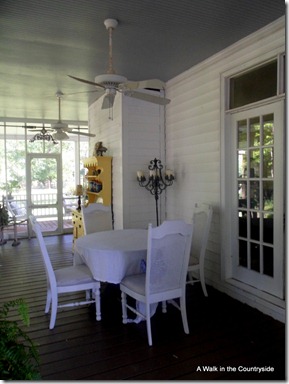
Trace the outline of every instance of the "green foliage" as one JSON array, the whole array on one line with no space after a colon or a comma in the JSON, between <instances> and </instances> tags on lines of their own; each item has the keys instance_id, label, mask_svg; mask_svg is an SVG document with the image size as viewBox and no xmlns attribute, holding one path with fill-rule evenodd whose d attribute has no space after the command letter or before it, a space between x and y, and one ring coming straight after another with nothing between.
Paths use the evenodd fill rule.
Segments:
<instances>
[{"instance_id":1,"label":"green foliage","mask_svg":"<svg viewBox=\"0 0 289 384\"><path fill-rule=\"evenodd\" d=\"M0 204L0 228L4 227L4 226L8 225L9 218L7 209L3 206L3 208Z\"/></svg>"},{"instance_id":2,"label":"green foliage","mask_svg":"<svg viewBox=\"0 0 289 384\"><path fill-rule=\"evenodd\" d=\"M8 194L13 192L14 191L19 190L21 187L21 182L23 178L19 177L20 176L15 175L15 178L16 179L7 181L7 183L1 183L1 190L2 190L8 193Z\"/></svg>"},{"instance_id":3,"label":"green foliage","mask_svg":"<svg viewBox=\"0 0 289 384\"><path fill-rule=\"evenodd\" d=\"M4 304L0 312L0 380L37 380L41 379L39 372L39 357L38 352L33 342L25 332L18 325L17 321L9 320L7 319L10 309L14 307L18 307L18 312L22 321L25 326L29 326L29 317L27 305L22 298Z\"/></svg>"}]
</instances>

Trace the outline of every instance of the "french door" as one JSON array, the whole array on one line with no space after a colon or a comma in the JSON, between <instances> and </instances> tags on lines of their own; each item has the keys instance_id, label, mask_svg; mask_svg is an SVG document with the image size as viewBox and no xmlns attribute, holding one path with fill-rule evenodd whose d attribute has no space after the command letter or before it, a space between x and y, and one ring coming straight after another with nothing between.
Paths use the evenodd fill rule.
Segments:
<instances>
[{"instance_id":1,"label":"french door","mask_svg":"<svg viewBox=\"0 0 289 384\"><path fill-rule=\"evenodd\" d=\"M27 206L28 214L33 214L38 220L41 225L43 232L51 234L62 233L63 229L63 213L62 190L62 162L60 154L39 154L29 153L27 156L26 168L27 186Z\"/></svg>"},{"instance_id":2,"label":"french door","mask_svg":"<svg viewBox=\"0 0 289 384\"><path fill-rule=\"evenodd\" d=\"M232 172L232 222L233 226L232 243L232 274L233 278L258 289L276 296L280 298L284 297L284 198L284 164L285 160L284 141L284 105L283 100L275 103L235 113L231 117Z\"/></svg>"}]
</instances>

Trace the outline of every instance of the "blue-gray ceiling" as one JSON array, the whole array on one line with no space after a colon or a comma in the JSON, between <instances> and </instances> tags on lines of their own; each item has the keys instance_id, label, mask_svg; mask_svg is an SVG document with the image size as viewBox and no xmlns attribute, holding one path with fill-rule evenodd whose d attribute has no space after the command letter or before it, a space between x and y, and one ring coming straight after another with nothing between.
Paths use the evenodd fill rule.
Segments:
<instances>
[{"instance_id":1,"label":"blue-gray ceiling","mask_svg":"<svg viewBox=\"0 0 289 384\"><path fill-rule=\"evenodd\" d=\"M126 76L130 80L138 80L158 78L165 82L235 42L285 15L285 0L0 0L0 118L57 119L57 104L55 93L59 90L63 92L62 115L63 120L87 120L87 105L96 94L87 92L95 89L91 86L77 82L67 77L68 74L93 81L96 75L105 73L108 65L108 34L103 22L106 18L115 18L120 22L113 34L113 60L116 73ZM73 95L69 95L76 92L85 92Z\"/></svg>"}]
</instances>

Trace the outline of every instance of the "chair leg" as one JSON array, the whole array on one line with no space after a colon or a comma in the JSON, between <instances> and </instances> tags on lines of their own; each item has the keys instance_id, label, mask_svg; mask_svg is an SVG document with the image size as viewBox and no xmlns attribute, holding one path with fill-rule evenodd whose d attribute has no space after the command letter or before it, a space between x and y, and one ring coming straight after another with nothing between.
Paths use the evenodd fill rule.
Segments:
<instances>
[{"instance_id":1,"label":"chair leg","mask_svg":"<svg viewBox=\"0 0 289 384\"><path fill-rule=\"evenodd\" d=\"M55 325L57 312L58 304L58 298L57 293L56 295L52 295L51 316L50 319L50 323L49 328L52 329L53 329Z\"/></svg>"},{"instance_id":2,"label":"chair leg","mask_svg":"<svg viewBox=\"0 0 289 384\"><path fill-rule=\"evenodd\" d=\"M152 346L152 340L151 325L151 321L150 308L150 304L148 303L146 303L146 322L147 330L148 342L149 346Z\"/></svg>"},{"instance_id":3,"label":"chair leg","mask_svg":"<svg viewBox=\"0 0 289 384\"><path fill-rule=\"evenodd\" d=\"M166 313L167 311L167 302L166 301L162 301L162 313Z\"/></svg>"},{"instance_id":4,"label":"chair leg","mask_svg":"<svg viewBox=\"0 0 289 384\"><path fill-rule=\"evenodd\" d=\"M94 291L95 297L96 314L96 320L99 321L101 320L101 306L100 289L98 288Z\"/></svg>"},{"instance_id":5,"label":"chair leg","mask_svg":"<svg viewBox=\"0 0 289 384\"><path fill-rule=\"evenodd\" d=\"M126 292L125 294L122 290L121 294L122 310L122 320L123 324L127 324L128 320L127 322L127 303Z\"/></svg>"},{"instance_id":6,"label":"chair leg","mask_svg":"<svg viewBox=\"0 0 289 384\"><path fill-rule=\"evenodd\" d=\"M47 296L46 300L45 313L48 313L50 308L51 302L51 293L50 289L47 289Z\"/></svg>"},{"instance_id":7,"label":"chair leg","mask_svg":"<svg viewBox=\"0 0 289 384\"><path fill-rule=\"evenodd\" d=\"M186 304L185 293L180 297L180 306L182 319L184 331L187 334L189 334L189 330L187 318L186 308Z\"/></svg>"},{"instance_id":8,"label":"chair leg","mask_svg":"<svg viewBox=\"0 0 289 384\"><path fill-rule=\"evenodd\" d=\"M203 292L205 297L208 297L208 295L205 282L204 271L202 267L199 272L200 274L200 280Z\"/></svg>"}]
</instances>

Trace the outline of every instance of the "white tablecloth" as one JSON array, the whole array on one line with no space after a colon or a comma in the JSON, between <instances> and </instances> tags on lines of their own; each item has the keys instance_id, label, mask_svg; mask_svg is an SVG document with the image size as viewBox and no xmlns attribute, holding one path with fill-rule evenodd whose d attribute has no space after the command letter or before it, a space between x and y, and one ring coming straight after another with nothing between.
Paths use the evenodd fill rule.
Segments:
<instances>
[{"instance_id":1,"label":"white tablecloth","mask_svg":"<svg viewBox=\"0 0 289 384\"><path fill-rule=\"evenodd\" d=\"M94 278L98 281L113 283L118 284L125 276L141 272L140 264L142 259L146 259L147 245L147 230L141 229L126 229L122 230L118 230L106 231L94 233L81 237L75 241L74 252L74 265L85 263L90 269Z\"/></svg>"}]
</instances>

